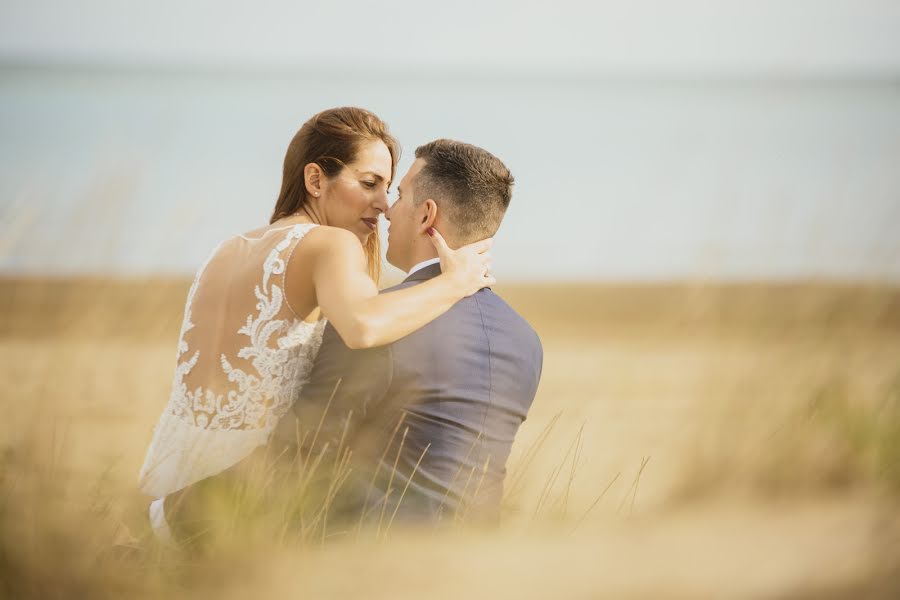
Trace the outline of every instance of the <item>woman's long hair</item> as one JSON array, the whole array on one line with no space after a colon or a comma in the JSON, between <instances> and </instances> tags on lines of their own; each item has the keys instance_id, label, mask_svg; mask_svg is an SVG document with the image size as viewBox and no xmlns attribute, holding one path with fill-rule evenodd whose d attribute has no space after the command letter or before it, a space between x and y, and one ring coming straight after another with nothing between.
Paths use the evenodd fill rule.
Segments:
<instances>
[{"instance_id":1,"label":"woman's long hair","mask_svg":"<svg viewBox=\"0 0 900 600\"><path fill-rule=\"evenodd\" d=\"M354 162L360 147L364 142L380 140L387 146L392 159L391 176L392 181L401 149L397 141L389 132L387 125L373 113L364 109L352 107L343 107L325 110L315 115L306 122L294 136L288 148L284 162L282 186L270 222L295 214L308 202L304 173L305 166L311 163L317 164L329 179L337 176L347 164ZM381 273L380 243L377 230L368 238L364 247L367 258L369 274L377 284Z\"/></svg>"}]
</instances>

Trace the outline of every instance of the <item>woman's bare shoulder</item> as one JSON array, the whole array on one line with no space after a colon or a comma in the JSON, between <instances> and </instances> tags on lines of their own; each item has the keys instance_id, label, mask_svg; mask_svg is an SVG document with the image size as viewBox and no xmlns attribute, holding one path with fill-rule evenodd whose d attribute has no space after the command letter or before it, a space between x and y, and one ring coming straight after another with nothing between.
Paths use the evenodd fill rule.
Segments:
<instances>
[{"instance_id":1,"label":"woman's bare shoulder","mask_svg":"<svg viewBox=\"0 0 900 600\"><path fill-rule=\"evenodd\" d=\"M337 251L362 252L362 247L357 237L352 233L344 229L338 227L324 226L317 226L310 231L304 236L303 245L308 251L317 252L321 251L332 252Z\"/></svg>"},{"instance_id":2,"label":"woman's bare shoulder","mask_svg":"<svg viewBox=\"0 0 900 600\"><path fill-rule=\"evenodd\" d=\"M298 225L302 225L305 223L286 223L276 222L236 235L235 238L242 238L249 241L260 240L280 231L286 231Z\"/></svg>"},{"instance_id":3,"label":"woman's bare shoulder","mask_svg":"<svg viewBox=\"0 0 900 600\"><path fill-rule=\"evenodd\" d=\"M357 237L349 231L337 227L317 226L306 233L295 248L289 261L289 270L317 269L318 264L327 268L344 268L348 265L359 265L364 271L366 259L364 251Z\"/></svg>"},{"instance_id":4,"label":"woman's bare shoulder","mask_svg":"<svg viewBox=\"0 0 900 600\"><path fill-rule=\"evenodd\" d=\"M239 237L247 238L252 239L257 239L263 237L272 227L272 225L266 225L268 226L261 227L242 233Z\"/></svg>"}]
</instances>

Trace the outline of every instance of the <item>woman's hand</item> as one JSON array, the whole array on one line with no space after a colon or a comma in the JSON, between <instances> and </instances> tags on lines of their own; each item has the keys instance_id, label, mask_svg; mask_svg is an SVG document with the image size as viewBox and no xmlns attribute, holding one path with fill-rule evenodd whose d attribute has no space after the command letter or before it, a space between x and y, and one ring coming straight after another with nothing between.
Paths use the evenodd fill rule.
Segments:
<instances>
[{"instance_id":1,"label":"woman's hand","mask_svg":"<svg viewBox=\"0 0 900 600\"><path fill-rule=\"evenodd\" d=\"M481 289L496 284L496 279L490 274L491 260L490 250L494 238L489 238L463 246L456 250L451 249L446 243L443 237L435 228L430 228L429 233L432 242L437 250L441 265L442 273L448 275L456 280L465 297L469 296Z\"/></svg>"}]
</instances>

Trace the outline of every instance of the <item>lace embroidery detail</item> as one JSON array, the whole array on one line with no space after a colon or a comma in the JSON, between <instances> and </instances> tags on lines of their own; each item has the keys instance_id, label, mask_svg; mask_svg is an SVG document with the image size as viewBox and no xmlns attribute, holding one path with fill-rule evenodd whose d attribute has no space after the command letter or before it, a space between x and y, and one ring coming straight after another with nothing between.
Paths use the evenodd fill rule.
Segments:
<instances>
[{"instance_id":1,"label":"lace embroidery detail","mask_svg":"<svg viewBox=\"0 0 900 600\"><path fill-rule=\"evenodd\" d=\"M216 361L222 375L205 378L203 384L189 390L186 379L201 358L201 350L196 350L185 360L191 349L185 335L194 328L192 313L194 298L204 272L221 247L217 248L199 270L188 292L176 358L176 367L168 406L156 428L140 477L144 491L159 497L229 467L266 440L280 418L286 414L307 379L324 332L325 319L310 324L297 318L287 304L282 286L286 263L283 256L292 254L293 246L315 225L296 225L270 250L263 261L261 282L254 287L255 308L234 335L249 342L238 349L235 356L248 362L249 366L236 365L222 352Z\"/></svg>"},{"instance_id":2,"label":"lace embroidery detail","mask_svg":"<svg viewBox=\"0 0 900 600\"><path fill-rule=\"evenodd\" d=\"M201 278L209 263L219 250L221 244L216 247L197 272L188 291L176 355L176 368L174 376L170 400L173 404L173 413L177 415L186 413L188 408L186 403L187 391L183 380L185 375L190 372L199 359L200 354L199 350L194 353L189 360L183 363L179 362L189 348L185 336L187 332L194 328L194 324L191 320L193 301Z\"/></svg>"},{"instance_id":3,"label":"lace embroidery detail","mask_svg":"<svg viewBox=\"0 0 900 600\"><path fill-rule=\"evenodd\" d=\"M188 360L177 365L173 386L172 403L173 413L198 427L223 430L234 429L271 429L290 407L304 375L302 367L313 359L318 347L311 348L306 344L315 333L320 332L323 322L308 323L295 319L275 319L285 302L282 288L270 281L273 275L283 275L286 265L280 254L308 231L308 226L294 226L280 243L270 251L263 265L262 283L254 288L257 313L248 315L245 324L236 333L249 337L249 344L237 351L237 357L250 361L253 370L249 372L233 366L224 353L219 358L221 366L229 381L239 386L222 395L201 386L189 391L183 379L198 362L200 354L197 350ZM182 356L189 350L184 336L192 327L190 306L199 276L189 292L178 356ZM280 335L276 340L277 348L270 347L270 339Z\"/></svg>"}]
</instances>

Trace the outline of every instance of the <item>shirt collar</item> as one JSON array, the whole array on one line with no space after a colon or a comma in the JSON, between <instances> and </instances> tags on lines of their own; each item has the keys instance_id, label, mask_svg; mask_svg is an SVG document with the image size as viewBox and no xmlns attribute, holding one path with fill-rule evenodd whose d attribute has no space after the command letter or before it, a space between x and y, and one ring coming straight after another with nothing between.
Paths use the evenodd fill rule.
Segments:
<instances>
[{"instance_id":1,"label":"shirt collar","mask_svg":"<svg viewBox=\"0 0 900 600\"><path fill-rule=\"evenodd\" d=\"M408 271L407 276L408 277L412 275L416 272L424 268L440 262L440 258L436 257L418 263L415 265Z\"/></svg>"}]
</instances>

